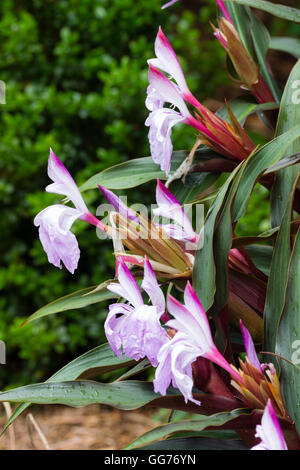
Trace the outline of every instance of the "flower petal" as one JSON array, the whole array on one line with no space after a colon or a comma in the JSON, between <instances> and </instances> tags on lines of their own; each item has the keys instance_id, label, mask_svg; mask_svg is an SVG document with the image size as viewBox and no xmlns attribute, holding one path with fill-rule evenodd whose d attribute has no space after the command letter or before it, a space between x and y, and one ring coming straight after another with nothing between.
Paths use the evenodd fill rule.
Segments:
<instances>
[{"instance_id":1,"label":"flower petal","mask_svg":"<svg viewBox=\"0 0 300 470\"><path fill-rule=\"evenodd\" d=\"M143 299L138 286L135 279L126 265L122 259L120 259L118 265L118 278L120 285L113 283L109 284L106 288L113 292L118 293L127 300L135 307L138 307L144 304Z\"/></svg>"},{"instance_id":2,"label":"flower petal","mask_svg":"<svg viewBox=\"0 0 300 470\"><path fill-rule=\"evenodd\" d=\"M45 251L47 253L49 262L53 264L61 269L61 265L60 261L62 261L68 270L73 274L78 264L80 253L77 240L74 234L70 230L73 222L83 214L79 210L62 205L52 205L41 211L34 219L34 225L39 227L39 234L40 240Z\"/></svg>"},{"instance_id":3,"label":"flower petal","mask_svg":"<svg viewBox=\"0 0 300 470\"><path fill-rule=\"evenodd\" d=\"M160 324L156 308L152 306L144 305L133 311L127 319L125 328L123 332L123 349L126 355L136 360L138 360L146 356L154 367L158 364L157 355L163 344L169 341L167 334Z\"/></svg>"},{"instance_id":4,"label":"flower petal","mask_svg":"<svg viewBox=\"0 0 300 470\"><path fill-rule=\"evenodd\" d=\"M148 64L158 68L170 75L176 82L183 98L196 107L201 106L197 99L193 96L189 89L182 69L176 54L168 40L162 30L160 26L155 42L155 53L157 58L152 59L148 60Z\"/></svg>"},{"instance_id":5,"label":"flower petal","mask_svg":"<svg viewBox=\"0 0 300 470\"><path fill-rule=\"evenodd\" d=\"M105 330L107 338L114 352L120 357L122 357L121 348L126 356L138 361L146 356L154 367L158 364L157 357L159 351L163 344L169 341L166 333L160 324L156 308L153 306L142 305L135 309L125 304L114 304L110 306L110 310L105 323Z\"/></svg>"},{"instance_id":6,"label":"flower petal","mask_svg":"<svg viewBox=\"0 0 300 470\"><path fill-rule=\"evenodd\" d=\"M270 398L264 411L261 423L261 425L257 425L256 430L256 437L260 438L261 442L250 450L288 450L282 431L280 427L279 422L275 413Z\"/></svg>"},{"instance_id":7,"label":"flower petal","mask_svg":"<svg viewBox=\"0 0 300 470\"><path fill-rule=\"evenodd\" d=\"M196 347L197 347L202 351L202 355L206 354L214 345L212 338L208 321L200 302L188 282L185 291L185 298L186 304L182 305L177 299L170 295L168 297L168 310L175 319L167 323L168 326L171 326L187 334L187 335Z\"/></svg>"},{"instance_id":8,"label":"flower petal","mask_svg":"<svg viewBox=\"0 0 300 470\"><path fill-rule=\"evenodd\" d=\"M160 164L161 170L165 172L167 176L170 171L173 147L171 139L171 132L173 126L180 122L184 122L185 118L180 114L175 111L165 108L160 108L150 113L144 124L150 127L148 135L149 143L150 143L151 155L155 163Z\"/></svg>"},{"instance_id":9,"label":"flower petal","mask_svg":"<svg viewBox=\"0 0 300 470\"><path fill-rule=\"evenodd\" d=\"M90 213L74 180L64 165L54 153L50 148L50 154L48 162L48 175L54 182L45 188L47 192L65 195L74 203L75 207L83 213Z\"/></svg>"},{"instance_id":10,"label":"flower petal","mask_svg":"<svg viewBox=\"0 0 300 470\"><path fill-rule=\"evenodd\" d=\"M104 328L107 339L112 349L116 355L120 358L122 358L122 354L121 350L122 344L122 333L125 329L123 327L126 321L126 318L134 308L123 303L118 303L109 305L109 314L108 314L104 324Z\"/></svg>"},{"instance_id":11,"label":"flower petal","mask_svg":"<svg viewBox=\"0 0 300 470\"><path fill-rule=\"evenodd\" d=\"M159 364L156 370L155 377L153 382L155 391L165 395L171 381L173 386L179 389L183 395L187 403L188 399L198 405L202 404L193 398L192 392L193 384L192 369L191 365L196 359L199 351L191 346L188 336L183 333L176 333L176 335L168 342L163 345L158 354L158 360Z\"/></svg>"},{"instance_id":12,"label":"flower petal","mask_svg":"<svg viewBox=\"0 0 300 470\"><path fill-rule=\"evenodd\" d=\"M168 233L173 233L175 239L185 240L187 239L193 242L196 242L198 238L197 234L194 231L191 223L189 218L186 214L182 207L174 196L166 187L160 180L157 180L156 195L156 200L159 208L154 209L153 212L155 215L165 217L165 218L174 220L181 228L176 229L174 226L170 225L169 227L170 229Z\"/></svg>"},{"instance_id":13,"label":"flower petal","mask_svg":"<svg viewBox=\"0 0 300 470\"><path fill-rule=\"evenodd\" d=\"M172 47L162 30L160 26L158 32L155 42L155 53L158 60L154 61L150 59L149 63L153 65L157 66L162 70L171 76L177 83L181 90L185 93L189 93L189 91L182 69L176 54Z\"/></svg>"},{"instance_id":14,"label":"flower petal","mask_svg":"<svg viewBox=\"0 0 300 470\"><path fill-rule=\"evenodd\" d=\"M164 295L158 283L157 279L150 263L147 257L145 255L144 270L144 278L142 284L142 288L146 291L150 298L152 305L156 307L159 318L165 311L165 300Z\"/></svg>"},{"instance_id":15,"label":"flower petal","mask_svg":"<svg viewBox=\"0 0 300 470\"><path fill-rule=\"evenodd\" d=\"M163 107L164 103L158 96L155 88L151 85L149 85L147 89L147 94L145 104L148 110L153 111L155 110Z\"/></svg>"},{"instance_id":16,"label":"flower petal","mask_svg":"<svg viewBox=\"0 0 300 470\"><path fill-rule=\"evenodd\" d=\"M187 308L183 305L175 298L170 294L168 295L167 308L168 312L175 318L171 320L166 325L184 333L188 336L192 333L191 340L194 344L194 339L198 339L198 324ZM196 338L194 338L193 332L195 334Z\"/></svg>"},{"instance_id":17,"label":"flower petal","mask_svg":"<svg viewBox=\"0 0 300 470\"><path fill-rule=\"evenodd\" d=\"M197 245L196 241L191 241L191 236L190 232L185 231L184 228L178 225L174 224L158 224L170 238L181 241L187 243L184 247L185 250L196 250L197 246ZM156 210L155 208L153 212Z\"/></svg>"},{"instance_id":18,"label":"flower petal","mask_svg":"<svg viewBox=\"0 0 300 470\"><path fill-rule=\"evenodd\" d=\"M161 100L161 101L170 103L177 107L185 118L191 115L190 114L177 86L169 80L166 76L150 63L149 66L149 72L148 76L151 89L155 88L157 95L157 99Z\"/></svg>"},{"instance_id":19,"label":"flower petal","mask_svg":"<svg viewBox=\"0 0 300 470\"><path fill-rule=\"evenodd\" d=\"M171 1L167 3L162 6L162 9L164 9L172 5L178 1L179 0L171 0Z\"/></svg>"},{"instance_id":20,"label":"flower petal","mask_svg":"<svg viewBox=\"0 0 300 470\"><path fill-rule=\"evenodd\" d=\"M240 383L242 380L238 373L234 370L218 350L213 341L209 324L206 314L195 292L189 282L188 282L184 292L185 306L170 295L168 298L168 311L173 315L175 319L168 321L166 325L183 333L188 337L190 346L194 348L198 355L206 358L219 365Z\"/></svg>"},{"instance_id":21,"label":"flower petal","mask_svg":"<svg viewBox=\"0 0 300 470\"><path fill-rule=\"evenodd\" d=\"M209 322L206 313L203 308L201 303L196 293L188 280L184 293L184 300L186 308L187 308L196 320L201 328L208 344L213 344Z\"/></svg>"},{"instance_id":22,"label":"flower petal","mask_svg":"<svg viewBox=\"0 0 300 470\"><path fill-rule=\"evenodd\" d=\"M248 330L243 324L241 320L240 321L240 326L242 333L246 354L252 365L256 367L263 375L263 371L260 363L258 359L253 341L251 336Z\"/></svg>"},{"instance_id":23,"label":"flower petal","mask_svg":"<svg viewBox=\"0 0 300 470\"><path fill-rule=\"evenodd\" d=\"M127 219L132 220L139 222L137 215L134 211L127 207L127 205L115 194L113 192L102 186L98 185L99 188L107 200L115 209L121 215Z\"/></svg>"}]
</instances>

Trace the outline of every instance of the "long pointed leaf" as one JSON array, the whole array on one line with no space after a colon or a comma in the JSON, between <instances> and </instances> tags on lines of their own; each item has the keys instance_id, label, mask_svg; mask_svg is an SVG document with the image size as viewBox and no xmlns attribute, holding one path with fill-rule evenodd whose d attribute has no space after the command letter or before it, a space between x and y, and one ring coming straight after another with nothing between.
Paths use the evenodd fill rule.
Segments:
<instances>
[{"instance_id":1,"label":"long pointed leaf","mask_svg":"<svg viewBox=\"0 0 300 470\"><path fill-rule=\"evenodd\" d=\"M249 199L255 183L256 181L263 172L272 165L279 161L294 141L300 137L300 124L292 128L265 145L247 159L245 165L245 169L240 182L237 192L233 208L233 220L235 221L242 217L246 211Z\"/></svg>"},{"instance_id":2,"label":"long pointed leaf","mask_svg":"<svg viewBox=\"0 0 300 470\"><path fill-rule=\"evenodd\" d=\"M294 366L285 361L281 360L281 380L280 380L284 401L291 416L295 422L298 433L300 433L300 339L300 247L300 228L295 240L290 262L285 302L279 326L276 348L276 352L296 365Z\"/></svg>"},{"instance_id":3,"label":"long pointed leaf","mask_svg":"<svg viewBox=\"0 0 300 470\"><path fill-rule=\"evenodd\" d=\"M203 247L196 252L193 274L193 286L203 306L206 311L210 308L214 301L215 289L215 280L216 272L214 256L214 250L213 246L215 226L216 225L218 216L222 208L230 187L235 176L240 170L240 166L237 169L233 171L221 188L215 200L208 213L204 227L204 236Z\"/></svg>"},{"instance_id":4,"label":"long pointed leaf","mask_svg":"<svg viewBox=\"0 0 300 470\"><path fill-rule=\"evenodd\" d=\"M283 134L294 126L300 122L300 106L295 101L294 94L298 91L294 87L300 79L300 59L292 70L288 79L281 102L276 132L278 136ZM274 227L280 225L281 220L290 194L295 181L298 176L300 169L300 164L295 165L295 166L279 171L276 175L271 194L271 225ZM287 151L288 154L294 154L300 151L300 139L296 139L291 141Z\"/></svg>"},{"instance_id":5,"label":"long pointed leaf","mask_svg":"<svg viewBox=\"0 0 300 470\"><path fill-rule=\"evenodd\" d=\"M275 50L286 52L293 55L296 59L300 58L300 39L296 38L286 37L273 37L270 39L270 43L269 45L270 49Z\"/></svg>"},{"instance_id":6,"label":"long pointed leaf","mask_svg":"<svg viewBox=\"0 0 300 470\"><path fill-rule=\"evenodd\" d=\"M136 409L143 406L160 396L154 392L152 383L140 382L133 381L109 383L102 383L91 381L65 381L63 382L50 382L25 386L4 392L0 393L0 401L11 401L19 403L28 402L39 404L61 404L76 407L85 406L91 404L100 403L113 406L120 409L129 410Z\"/></svg>"},{"instance_id":7,"label":"long pointed leaf","mask_svg":"<svg viewBox=\"0 0 300 470\"><path fill-rule=\"evenodd\" d=\"M259 65L260 72L266 82L272 93L276 101L280 103L281 95L281 91L274 77L270 71L267 61L267 53L269 48L270 42L270 36L268 31L264 24L258 20L258 18L254 15L252 13L250 9L248 9L248 14L250 18L251 22L251 33L255 50Z\"/></svg>"},{"instance_id":8,"label":"long pointed leaf","mask_svg":"<svg viewBox=\"0 0 300 470\"><path fill-rule=\"evenodd\" d=\"M142 446L144 446L162 439L179 432L186 431L201 431L211 426L220 426L242 415L248 414L250 411L243 409L237 409L230 412L220 413L208 416L200 416L192 420L188 420L180 421L159 426L144 434L137 439L133 441L130 445L126 447L126 450L130 450Z\"/></svg>"},{"instance_id":9,"label":"long pointed leaf","mask_svg":"<svg viewBox=\"0 0 300 470\"><path fill-rule=\"evenodd\" d=\"M268 1L262 0L228 0L231 2L238 3L238 4L247 6L259 9L269 13L277 17L285 19L291 21L295 22L300 23L300 10L295 8L280 4L275 4Z\"/></svg>"},{"instance_id":10,"label":"long pointed leaf","mask_svg":"<svg viewBox=\"0 0 300 470\"><path fill-rule=\"evenodd\" d=\"M187 438L168 439L161 441L155 442L149 445L139 447L140 450L157 450L155 451L164 450L182 451L199 450L248 450L249 448L240 440L223 439L213 438L200 437L198 438L191 437ZM188 462L188 458L186 461Z\"/></svg>"},{"instance_id":11,"label":"long pointed leaf","mask_svg":"<svg viewBox=\"0 0 300 470\"><path fill-rule=\"evenodd\" d=\"M280 227L274 248L267 290L264 312L264 325L265 329L264 338L264 350L266 351L275 352L276 339L281 313L284 306L287 282L289 261L291 252L290 245L290 224L294 191L293 190L287 203L286 208Z\"/></svg>"},{"instance_id":12,"label":"long pointed leaf","mask_svg":"<svg viewBox=\"0 0 300 470\"><path fill-rule=\"evenodd\" d=\"M145 157L141 158L133 159L106 169L88 179L80 188L81 192L91 189L97 188L99 184L109 189L117 190L131 188L138 186L149 181L158 179L165 180L166 178L165 172L161 171L159 165L155 164L151 157ZM189 154L189 151L175 151L172 156L170 176L174 173ZM220 157L217 153L207 147L203 147L196 152L195 161L205 161L214 157Z\"/></svg>"},{"instance_id":13,"label":"long pointed leaf","mask_svg":"<svg viewBox=\"0 0 300 470\"><path fill-rule=\"evenodd\" d=\"M107 290L106 291L107 284L112 281L107 281L101 286L94 286L80 290L66 296L60 298L52 302L41 308L34 313L25 320L24 324L28 323L46 316L64 311L81 308L83 308L89 305L119 297L117 295Z\"/></svg>"},{"instance_id":14,"label":"long pointed leaf","mask_svg":"<svg viewBox=\"0 0 300 470\"><path fill-rule=\"evenodd\" d=\"M120 359L115 355L108 344L103 344L87 352L73 360L46 380L46 383L51 382L55 382L75 380L79 378L90 378L105 372L127 367L132 364L135 364L136 362L124 356ZM25 411L31 404L30 402L26 403L23 403L16 408L13 413L7 421L2 433L11 425L13 421Z\"/></svg>"},{"instance_id":15,"label":"long pointed leaf","mask_svg":"<svg viewBox=\"0 0 300 470\"><path fill-rule=\"evenodd\" d=\"M197 413L208 415L212 413L228 410L231 411L241 406L239 401L209 394L195 393L195 397L201 401L202 405L201 407L191 402L185 403L183 396L177 389L169 388L166 396L162 396L154 392L152 382L131 381L127 381L108 383L103 383L91 381L70 381L41 383L21 387L0 393L0 402L9 401L20 403L28 402L40 404L62 404L77 407L95 403L101 403L113 406L122 409L136 409L147 404L164 408L182 410L186 412Z\"/></svg>"}]
</instances>

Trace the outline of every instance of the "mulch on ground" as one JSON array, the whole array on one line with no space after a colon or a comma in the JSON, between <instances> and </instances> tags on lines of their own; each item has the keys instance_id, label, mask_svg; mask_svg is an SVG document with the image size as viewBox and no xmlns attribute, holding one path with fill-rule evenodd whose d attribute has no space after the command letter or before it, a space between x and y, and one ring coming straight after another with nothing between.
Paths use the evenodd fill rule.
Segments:
<instances>
[{"instance_id":1,"label":"mulch on ground","mask_svg":"<svg viewBox=\"0 0 300 470\"><path fill-rule=\"evenodd\" d=\"M124 411L110 408L99 405L91 405L81 408L72 408L60 405L51 406L37 406L29 408L26 412L17 419L13 425L14 431L14 440L8 431L0 438L0 450L8 450L12 448L19 450L39 449L38 450L46 449L47 445L43 441L43 435L51 450L118 450L123 448L143 433L159 425L159 421L153 419L154 410L130 411ZM4 413L0 416L0 423L1 429L7 420ZM29 415L31 413L41 432L40 436Z\"/></svg>"}]
</instances>

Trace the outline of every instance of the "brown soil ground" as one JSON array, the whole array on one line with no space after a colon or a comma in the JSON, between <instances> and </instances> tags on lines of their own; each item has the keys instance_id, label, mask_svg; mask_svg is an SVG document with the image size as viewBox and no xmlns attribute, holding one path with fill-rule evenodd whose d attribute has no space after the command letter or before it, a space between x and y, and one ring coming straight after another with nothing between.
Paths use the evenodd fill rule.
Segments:
<instances>
[{"instance_id":1,"label":"brown soil ground","mask_svg":"<svg viewBox=\"0 0 300 470\"><path fill-rule=\"evenodd\" d=\"M122 411L96 405L92 405L81 408L72 408L64 406L56 405L54 406L43 406L30 408L16 420L12 427L0 439L0 450L8 450L13 448L19 450L40 449L46 449L48 443L49 448L53 450L118 450L123 448L140 435L158 425L159 421L153 419L154 410L132 411ZM33 416L42 434L41 436L32 422L29 414ZM0 418L1 429L7 419L3 413ZM42 442L44 437L47 442Z\"/></svg>"}]
</instances>

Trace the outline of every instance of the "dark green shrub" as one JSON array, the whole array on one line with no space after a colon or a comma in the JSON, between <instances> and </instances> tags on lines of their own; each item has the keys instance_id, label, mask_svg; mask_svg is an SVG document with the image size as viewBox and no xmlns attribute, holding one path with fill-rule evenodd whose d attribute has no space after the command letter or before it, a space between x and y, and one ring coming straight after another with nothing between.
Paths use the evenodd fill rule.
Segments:
<instances>
[{"instance_id":1,"label":"dark green shrub","mask_svg":"<svg viewBox=\"0 0 300 470\"><path fill-rule=\"evenodd\" d=\"M153 56L153 44L159 24L164 24L165 30L181 58L191 86L201 99L214 95L216 87L224 82L226 75L224 68L224 54L212 37L208 19L213 17L215 12L214 1L204 5L199 18L179 4L170 11L161 11L161 0L138 2L131 0L70 0L66 1L42 0L3 0L0 5L0 77L6 84L6 105L0 105L0 138L0 196L1 200L0 243L1 262L0 275L0 336L7 344L7 366L0 368L1 388L16 383L43 379L43 374L52 372L53 359L63 365L69 357L99 343L104 339L102 325L106 311L92 308L79 312L68 313L19 328L20 321L42 305L65 294L83 287L99 283L113 273L113 261L109 252L110 244L101 242L95 245L95 232L80 221L75 227L81 247L80 274L69 275L65 269L61 271L49 264L40 244L37 231L33 224L33 217L56 197L43 191L48 182L46 167L50 145L64 162L79 183L94 173L129 158L148 154L147 130L144 126L146 111L144 104L147 81L147 59ZM181 148L189 146L195 136L183 126L174 132L174 145ZM101 200L97 192L85 196L95 209ZM211 73L217 66L220 70L219 76ZM196 27L202 22L201 33Z\"/></svg>"}]
</instances>

